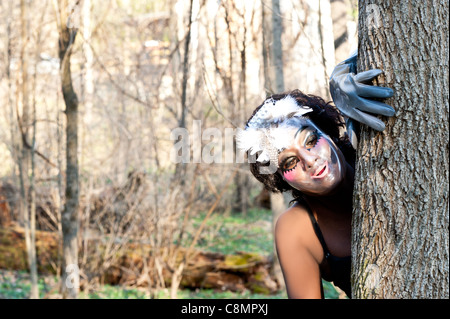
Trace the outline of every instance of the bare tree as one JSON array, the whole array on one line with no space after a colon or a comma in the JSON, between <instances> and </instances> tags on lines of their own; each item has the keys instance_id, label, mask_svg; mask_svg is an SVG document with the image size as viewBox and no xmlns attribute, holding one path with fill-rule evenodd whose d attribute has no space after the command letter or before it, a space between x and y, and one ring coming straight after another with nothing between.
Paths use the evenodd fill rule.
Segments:
<instances>
[{"instance_id":1,"label":"bare tree","mask_svg":"<svg viewBox=\"0 0 450 319\"><path fill-rule=\"evenodd\" d=\"M19 128L22 139L21 156L18 161L20 174L21 198L21 205L22 213L25 229L25 237L31 281L31 290L30 299L37 299L39 295L37 280L36 249L35 244L35 198L34 179L35 167L34 156L36 124L36 118L35 105L33 105L33 114L31 114L30 105L30 93L36 94L34 89L32 93L29 86L30 78L28 70L29 66L28 62L30 57L28 48L30 47L30 40L28 8L24 0L20 1L21 23L21 37L22 41L21 48L21 77L22 109L22 114L21 118L17 109L17 112ZM33 130L32 141L30 139L30 126ZM31 175L29 171L31 163Z\"/></svg>"},{"instance_id":2,"label":"bare tree","mask_svg":"<svg viewBox=\"0 0 450 319\"><path fill-rule=\"evenodd\" d=\"M78 242L77 237L79 225L78 213L79 207L78 146L78 99L72 84L71 64L70 60L76 35L78 30L78 23L80 22L75 20L80 9L80 5L79 1L75 2L72 7L69 7L67 0L62 0L55 4L56 17L59 35L59 39L58 43L59 47L60 71L62 92L66 107L65 111L66 119L66 174L65 205L62 214L63 253L61 289L64 298L76 298L78 293L79 278L78 265Z\"/></svg>"},{"instance_id":3,"label":"bare tree","mask_svg":"<svg viewBox=\"0 0 450 319\"><path fill-rule=\"evenodd\" d=\"M188 21L186 31L186 35L184 41L184 47L182 67L181 92L181 113L178 120L178 126L182 128L186 128L186 120L188 112L187 98L188 88L189 71L190 65L190 48L191 36L192 18L192 14L193 4L194 0L190 0L189 5L188 17ZM179 180L183 185L185 181L181 177L185 171L185 167L186 163L179 163L176 167L176 171L174 177Z\"/></svg>"},{"instance_id":4,"label":"bare tree","mask_svg":"<svg viewBox=\"0 0 450 319\"><path fill-rule=\"evenodd\" d=\"M269 19L267 4L262 1L263 36L263 45L262 43L263 53L265 84L266 94L282 93L285 89L284 84L284 80L283 49L281 39L283 29L281 15L279 0L272 0L271 15L271 22ZM270 193L270 201L273 217L273 230L278 218L286 209L285 196L281 193ZM284 287L284 281L280 266L276 255L276 251L274 248L274 272L280 285Z\"/></svg>"},{"instance_id":5,"label":"bare tree","mask_svg":"<svg viewBox=\"0 0 450 319\"><path fill-rule=\"evenodd\" d=\"M271 49L272 49L273 61L275 84L276 93L280 93L285 90L284 79L283 53L282 38L283 29L281 12L280 7L280 0L272 0L272 36L273 34Z\"/></svg>"},{"instance_id":6,"label":"bare tree","mask_svg":"<svg viewBox=\"0 0 450 319\"><path fill-rule=\"evenodd\" d=\"M363 127L358 153L355 184L352 247L352 275L353 297L361 298L449 298L449 292L449 143L448 127L449 105L449 57L448 34L449 2L430 0L420 3L412 1L387 2L383 1L359 2L359 71L377 68L384 70L385 77L381 82L395 90L395 96L388 101L396 110L396 115L387 122L385 131L379 133Z\"/></svg>"}]
</instances>

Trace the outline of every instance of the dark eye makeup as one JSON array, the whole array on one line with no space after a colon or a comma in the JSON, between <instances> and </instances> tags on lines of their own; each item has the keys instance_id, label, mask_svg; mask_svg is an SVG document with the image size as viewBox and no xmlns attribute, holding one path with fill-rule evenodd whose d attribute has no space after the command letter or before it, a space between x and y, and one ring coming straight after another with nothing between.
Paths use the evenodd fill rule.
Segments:
<instances>
[{"instance_id":1,"label":"dark eye makeup","mask_svg":"<svg viewBox=\"0 0 450 319\"><path fill-rule=\"evenodd\" d=\"M314 130L309 133L305 140L305 147L309 150L314 147L317 143L321 136L321 134L318 130Z\"/></svg>"},{"instance_id":2,"label":"dark eye makeup","mask_svg":"<svg viewBox=\"0 0 450 319\"><path fill-rule=\"evenodd\" d=\"M283 161L280 166L283 172L287 172L292 170L296 167L299 160L297 157L293 156L292 156L283 160Z\"/></svg>"},{"instance_id":3,"label":"dark eye makeup","mask_svg":"<svg viewBox=\"0 0 450 319\"><path fill-rule=\"evenodd\" d=\"M305 141L304 145L307 149L309 151L315 146L322 135L319 131L315 129L308 132ZM297 165L300 160L295 156L291 156L283 160L280 166L280 167L283 172L287 172L291 171L296 168ZM307 128L303 128L302 131L305 129Z\"/></svg>"}]
</instances>

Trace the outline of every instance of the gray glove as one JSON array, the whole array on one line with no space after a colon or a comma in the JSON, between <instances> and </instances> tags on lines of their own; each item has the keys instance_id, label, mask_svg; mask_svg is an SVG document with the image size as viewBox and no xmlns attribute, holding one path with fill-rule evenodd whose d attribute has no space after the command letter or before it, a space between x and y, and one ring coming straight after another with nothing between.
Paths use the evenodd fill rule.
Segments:
<instances>
[{"instance_id":1,"label":"gray glove","mask_svg":"<svg viewBox=\"0 0 450 319\"><path fill-rule=\"evenodd\" d=\"M357 51L347 59L337 65L333 71L329 81L331 95L336 106L344 116L364 124L378 131L383 131L385 127L384 122L369 113L390 116L394 116L395 110L390 106L378 101L370 100L370 98L387 98L392 97L394 92L391 88L381 87L365 84L363 83L371 80L383 72L378 69L366 71L356 74Z\"/></svg>"}]
</instances>

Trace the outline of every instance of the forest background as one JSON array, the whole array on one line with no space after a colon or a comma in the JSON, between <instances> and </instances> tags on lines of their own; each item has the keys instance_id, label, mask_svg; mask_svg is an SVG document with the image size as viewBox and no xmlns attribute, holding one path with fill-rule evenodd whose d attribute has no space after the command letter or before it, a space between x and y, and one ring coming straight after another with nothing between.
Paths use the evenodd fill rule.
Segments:
<instances>
[{"instance_id":1,"label":"forest background","mask_svg":"<svg viewBox=\"0 0 450 319\"><path fill-rule=\"evenodd\" d=\"M221 0L172 0L42 1L0 1L0 166L0 295L5 298L114 297L172 298L285 297L284 285L273 249L272 227L277 215L288 204L289 198L268 195L251 175L246 164L235 161L233 136L268 94L295 89L320 96L329 102L328 80L334 66L357 49L357 0L259 0L243 1ZM191 142L187 159L179 164L174 161L174 146L179 141L173 133L176 128L186 128ZM69 117L66 80L71 82L76 104L76 117ZM338 298L341 292L326 284L326 298ZM61 45L65 30L69 37L69 45L63 53ZM75 263L67 262L69 249L76 250ZM68 172L68 163L76 163L76 176ZM74 212L68 211L68 197L75 201ZM76 136L68 130L70 124L76 129ZM69 245L67 233L75 236ZM122 289L106 288L105 283Z\"/></svg>"}]
</instances>

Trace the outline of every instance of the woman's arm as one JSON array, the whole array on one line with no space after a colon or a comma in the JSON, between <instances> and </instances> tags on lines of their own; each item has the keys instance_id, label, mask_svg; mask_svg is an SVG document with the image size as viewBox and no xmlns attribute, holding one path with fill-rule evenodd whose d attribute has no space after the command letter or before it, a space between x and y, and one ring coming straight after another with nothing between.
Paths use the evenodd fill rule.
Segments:
<instances>
[{"instance_id":1,"label":"woman's arm","mask_svg":"<svg viewBox=\"0 0 450 319\"><path fill-rule=\"evenodd\" d=\"M289 298L308 299L319 299L323 297L322 294L321 279L318 260L311 248L315 238L308 228L309 218L305 221L305 214L293 211L291 207L291 211L288 211L279 217L275 229L275 240L277 252L284 278L288 295Z\"/></svg>"}]
</instances>

